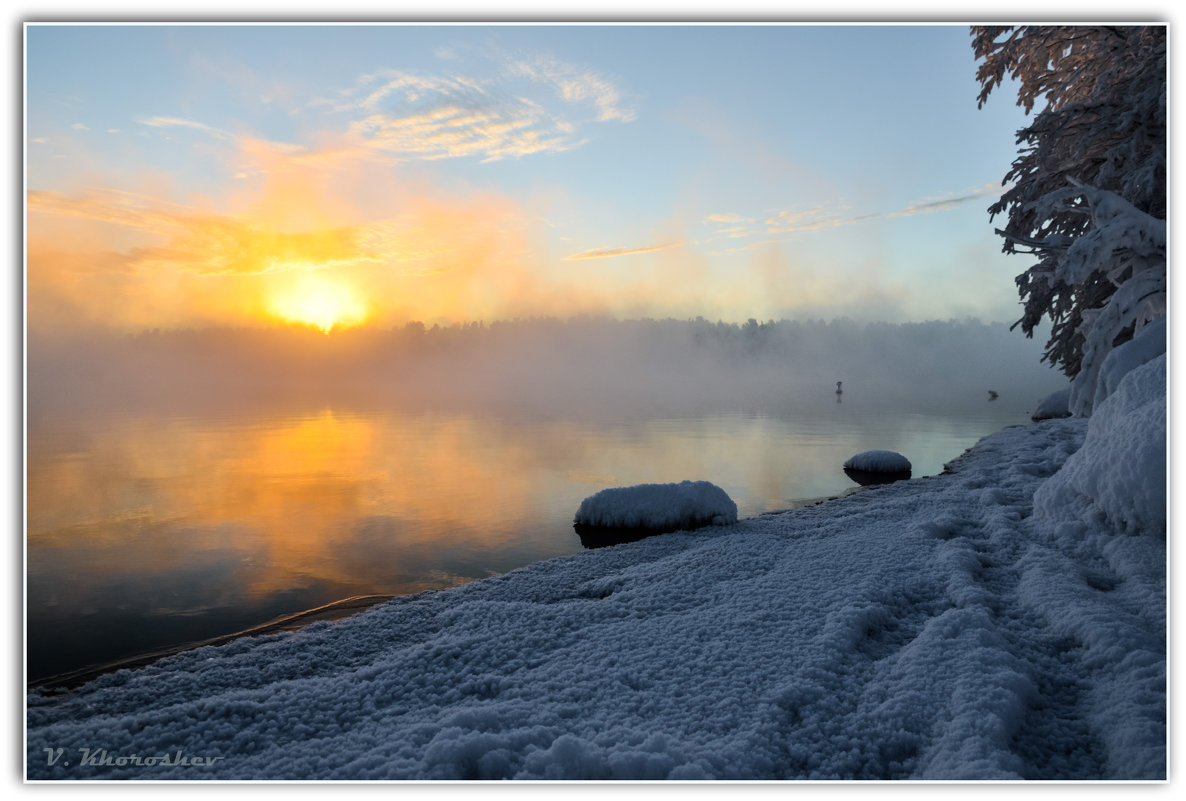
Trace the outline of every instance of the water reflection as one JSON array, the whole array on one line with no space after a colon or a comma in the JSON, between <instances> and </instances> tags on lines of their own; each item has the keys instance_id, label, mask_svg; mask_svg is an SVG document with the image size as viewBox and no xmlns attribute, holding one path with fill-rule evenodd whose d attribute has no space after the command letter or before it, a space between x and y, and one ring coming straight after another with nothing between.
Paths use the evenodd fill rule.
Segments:
<instances>
[{"instance_id":1,"label":"water reflection","mask_svg":"<svg viewBox=\"0 0 1186 801\"><path fill-rule=\"evenodd\" d=\"M355 594L404 594L444 587L582 549L571 522L581 500L605 487L708 479L727 491L744 517L841 492L851 485L839 466L854 452L878 446L909 454L919 476L933 473L985 433L1024 419L1024 412L986 403L996 417L940 417L836 405L821 397L814 406L757 414L710 414L684 418L583 421L398 410L382 406L320 407L264 413L257 409L188 416L141 410L135 414L31 419L28 435L27 555L30 677L36 677L233 631Z\"/></svg>"}]
</instances>

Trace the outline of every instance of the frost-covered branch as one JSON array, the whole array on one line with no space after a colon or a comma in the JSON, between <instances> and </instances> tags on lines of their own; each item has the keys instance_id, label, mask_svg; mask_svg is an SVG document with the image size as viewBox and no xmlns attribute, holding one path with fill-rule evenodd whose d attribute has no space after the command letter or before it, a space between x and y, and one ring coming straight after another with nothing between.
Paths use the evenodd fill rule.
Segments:
<instances>
[{"instance_id":1,"label":"frost-covered branch","mask_svg":"<svg viewBox=\"0 0 1186 801\"><path fill-rule=\"evenodd\" d=\"M1018 132L1019 154L1004 178L1009 187L989 209L990 219L1002 214L1006 224L997 230L1005 253L1028 253L1039 260L1015 279L1025 312L1017 324L1027 336L1047 317L1053 325L1044 357L1073 379L1082 371L1086 356L1099 357L1100 341L1089 345L1085 337L1112 317L1103 312L1129 279L1156 263L1164 276L1166 193L1166 27L1152 26L977 26L972 29L974 52L979 59L980 105L1007 76L1018 80L1018 102L1029 114L1043 100L1030 125ZM1119 344L1136 331L1142 318L1157 306L1145 300L1137 307L1118 301L1116 316L1121 328L1107 347Z\"/></svg>"}]
</instances>

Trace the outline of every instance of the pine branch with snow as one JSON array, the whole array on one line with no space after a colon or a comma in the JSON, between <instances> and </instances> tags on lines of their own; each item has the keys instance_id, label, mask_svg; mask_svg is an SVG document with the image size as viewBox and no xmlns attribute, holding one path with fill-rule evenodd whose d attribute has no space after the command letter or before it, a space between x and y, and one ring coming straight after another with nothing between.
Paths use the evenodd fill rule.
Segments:
<instances>
[{"instance_id":1,"label":"pine branch with snow","mask_svg":"<svg viewBox=\"0 0 1186 801\"><path fill-rule=\"evenodd\" d=\"M1005 177L1006 192L989 208L990 216L1005 215L1004 252L1036 254L1039 261L1015 279L1025 311L1017 323L1028 337L1046 316L1053 322L1044 358L1072 378L1101 361L1107 349L1132 337L1147 316L1164 307L1164 292L1158 293L1154 277L1137 267L1151 262L1160 243L1164 284L1164 221L1166 213L1166 28L1153 26L973 26L973 49L981 64L976 75L981 84L980 105L1009 76L1019 80L1018 103L1028 114L1039 108L1030 125L1018 132L1019 155ZM1142 277L1111 304L1127 280L1140 273ZM1161 235L1147 218L1160 222ZM1113 331L1113 339L1106 342L1105 331Z\"/></svg>"}]
</instances>

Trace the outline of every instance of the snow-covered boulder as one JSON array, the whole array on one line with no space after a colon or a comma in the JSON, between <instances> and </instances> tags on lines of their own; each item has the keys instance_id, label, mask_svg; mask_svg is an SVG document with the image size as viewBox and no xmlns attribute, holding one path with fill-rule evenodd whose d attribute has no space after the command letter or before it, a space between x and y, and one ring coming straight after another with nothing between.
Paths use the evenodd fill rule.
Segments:
<instances>
[{"instance_id":1,"label":"snow-covered boulder","mask_svg":"<svg viewBox=\"0 0 1186 801\"><path fill-rule=\"evenodd\" d=\"M886 450L873 450L853 455L842 465L847 469L869 472L893 473L908 472L913 468L910 461L900 453Z\"/></svg>"},{"instance_id":2,"label":"snow-covered boulder","mask_svg":"<svg viewBox=\"0 0 1186 801\"><path fill-rule=\"evenodd\" d=\"M886 450L873 450L853 455L843 465L844 471L852 480L862 485L888 483L910 477L912 466L908 459L900 453Z\"/></svg>"},{"instance_id":3,"label":"snow-covered boulder","mask_svg":"<svg viewBox=\"0 0 1186 801\"><path fill-rule=\"evenodd\" d=\"M644 484L626 487L605 489L583 500L574 518L574 524L586 545L591 547L636 539L653 534L694 529L710 525L727 525L737 522L737 506L724 490L707 481L684 481L677 484Z\"/></svg>"},{"instance_id":4,"label":"snow-covered boulder","mask_svg":"<svg viewBox=\"0 0 1186 801\"><path fill-rule=\"evenodd\" d=\"M1095 410L1089 419L1087 435L1081 448L1067 459L1064 465L1034 493L1034 519L1039 528L1050 533L1071 530L1062 528L1062 524L1079 522L1094 530L1105 529L1123 533L1165 535L1167 522L1166 357L1165 353L1127 373L1112 392Z\"/></svg>"},{"instance_id":5,"label":"snow-covered boulder","mask_svg":"<svg viewBox=\"0 0 1186 801\"><path fill-rule=\"evenodd\" d=\"M1071 387L1068 386L1041 399L1031 419L1035 421L1067 417L1071 415L1069 407Z\"/></svg>"}]
</instances>

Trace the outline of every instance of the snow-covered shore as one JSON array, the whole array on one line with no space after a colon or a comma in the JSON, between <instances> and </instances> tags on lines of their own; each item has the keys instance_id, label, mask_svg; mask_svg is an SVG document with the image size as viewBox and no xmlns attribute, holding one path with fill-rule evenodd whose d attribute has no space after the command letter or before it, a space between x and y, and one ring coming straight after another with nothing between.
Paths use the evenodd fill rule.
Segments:
<instances>
[{"instance_id":1,"label":"snow-covered shore","mask_svg":"<svg viewBox=\"0 0 1186 801\"><path fill-rule=\"evenodd\" d=\"M1156 411L1159 373L1164 451L1164 358L1139 370L1115 399L1125 412L1012 427L990 436L949 466L949 474L877 487L820 505L558 558L455 589L401 598L345 620L183 653L141 670L109 674L71 693L28 698L27 774L30 779L758 779L1164 779L1166 772L1166 530L1125 524L1110 515L1133 504L1133 481L1110 488L1085 460L1044 489L1035 514L1034 493L1078 451L1093 424L1098 442L1131 442L1120 423Z\"/></svg>"}]
</instances>

